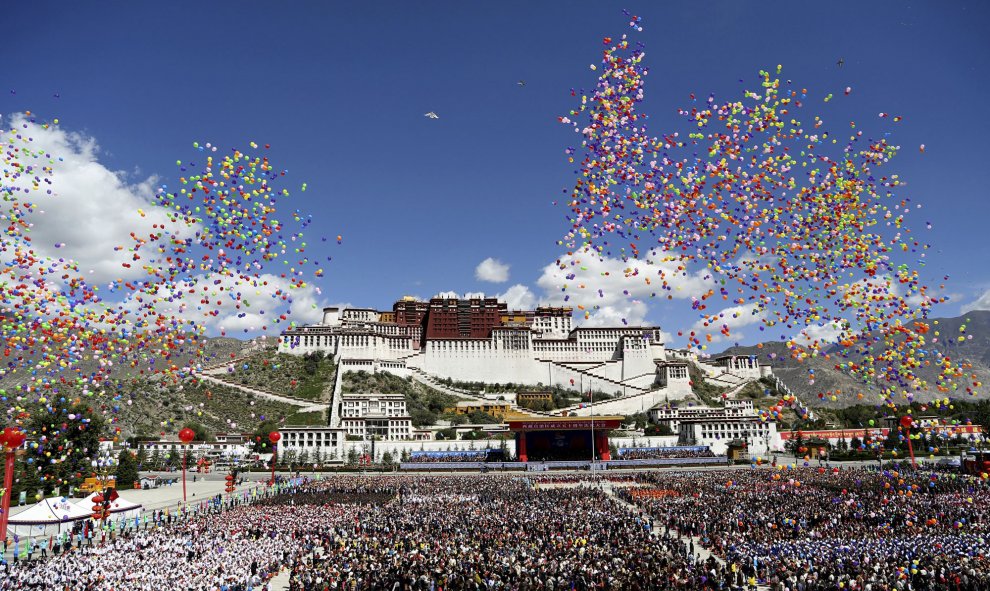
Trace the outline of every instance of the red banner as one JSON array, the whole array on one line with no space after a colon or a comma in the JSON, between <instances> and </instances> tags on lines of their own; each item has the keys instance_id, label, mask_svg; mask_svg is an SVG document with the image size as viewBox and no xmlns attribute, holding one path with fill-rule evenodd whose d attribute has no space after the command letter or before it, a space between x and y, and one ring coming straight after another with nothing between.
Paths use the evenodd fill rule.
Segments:
<instances>
[{"instance_id":1,"label":"red banner","mask_svg":"<svg viewBox=\"0 0 990 591\"><path fill-rule=\"evenodd\" d=\"M593 427L596 429L614 429L619 427L619 421L614 419L606 420L594 420L587 419L583 420L549 421L509 421L509 428L514 431L519 430L563 430L590 429Z\"/></svg>"}]
</instances>

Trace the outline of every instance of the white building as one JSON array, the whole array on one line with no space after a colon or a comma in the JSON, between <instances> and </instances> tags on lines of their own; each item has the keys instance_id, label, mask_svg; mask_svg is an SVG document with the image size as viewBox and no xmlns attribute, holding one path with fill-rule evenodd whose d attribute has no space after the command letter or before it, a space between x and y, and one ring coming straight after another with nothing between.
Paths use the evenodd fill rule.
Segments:
<instances>
[{"instance_id":1,"label":"white building","mask_svg":"<svg viewBox=\"0 0 990 591\"><path fill-rule=\"evenodd\" d=\"M753 402L746 400L724 400L724 407L692 406L680 407L664 404L655 406L648 411L648 417L651 422L661 426L665 425L670 428L673 433L678 433L681 419L703 419L724 416L734 417L757 416Z\"/></svg>"},{"instance_id":2,"label":"white building","mask_svg":"<svg viewBox=\"0 0 990 591\"><path fill-rule=\"evenodd\" d=\"M651 421L659 425L667 425L678 437L679 443L686 445L708 445L716 455L725 454L728 442L736 439L746 441L750 454L766 454L782 448L782 441L777 431L775 422L763 420L757 412L752 401L744 400L726 400L723 407L692 406L680 408L668 405L659 405L650 409L648 413Z\"/></svg>"},{"instance_id":3,"label":"white building","mask_svg":"<svg viewBox=\"0 0 990 591\"><path fill-rule=\"evenodd\" d=\"M435 298L428 303L406 299L396 303L393 312L381 312L365 308L325 308L322 323L288 329L279 336L278 352L301 355L312 351L334 356L343 372L353 370L348 365L363 364L370 371L386 371L405 377L418 370L438 378L459 381L557 386L573 389L602 391L621 397L665 388L669 398L679 399L692 396L686 367L693 362L709 377L730 373L732 381L758 378L769 373L769 366L762 366L751 356L717 358L716 365L700 361L691 350L666 350L658 326L574 328L571 308L540 307L527 311L510 311L491 297L448 305L449 299ZM409 307L420 306L410 317Z\"/></svg>"},{"instance_id":4,"label":"white building","mask_svg":"<svg viewBox=\"0 0 990 591\"><path fill-rule=\"evenodd\" d=\"M760 364L755 356L744 356L726 355L716 357L712 360L712 364L716 367L721 368L726 372L742 377L756 379L772 374L772 370L769 364Z\"/></svg>"},{"instance_id":5,"label":"white building","mask_svg":"<svg viewBox=\"0 0 990 591\"><path fill-rule=\"evenodd\" d=\"M283 426L278 429L282 437L277 446L279 452L291 450L298 454L306 452L312 462L329 461L340 457L340 450L345 437L344 429L323 426Z\"/></svg>"},{"instance_id":6,"label":"white building","mask_svg":"<svg viewBox=\"0 0 990 591\"><path fill-rule=\"evenodd\" d=\"M679 442L686 445L708 445L716 455L725 454L728 443L734 440L745 441L750 455L768 454L781 449L782 445L774 422L763 422L758 417L714 416L713 417L681 419L679 429Z\"/></svg>"},{"instance_id":7,"label":"white building","mask_svg":"<svg viewBox=\"0 0 990 591\"><path fill-rule=\"evenodd\" d=\"M249 460L253 455L250 439L250 434L236 434L218 433L212 442L194 441L187 446L178 441L168 440L144 441L139 444L144 447L149 457L156 452L160 454L174 454L176 461L180 461L183 449L188 450L190 457L195 459L204 458L209 459L215 466L220 465L235 464ZM186 467L193 467L191 463Z\"/></svg>"},{"instance_id":8,"label":"white building","mask_svg":"<svg viewBox=\"0 0 990 591\"><path fill-rule=\"evenodd\" d=\"M407 414L405 397L400 394L342 394L339 408L340 426L347 435L370 439L374 436L383 441L412 439L414 435L411 417Z\"/></svg>"}]
</instances>

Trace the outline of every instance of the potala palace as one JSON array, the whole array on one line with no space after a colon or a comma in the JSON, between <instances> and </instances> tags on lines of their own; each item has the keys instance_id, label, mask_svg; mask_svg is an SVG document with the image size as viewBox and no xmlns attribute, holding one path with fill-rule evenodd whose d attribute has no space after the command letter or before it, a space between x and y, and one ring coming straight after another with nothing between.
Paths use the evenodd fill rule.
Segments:
<instances>
[{"instance_id":1,"label":"potala palace","mask_svg":"<svg viewBox=\"0 0 990 591\"><path fill-rule=\"evenodd\" d=\"M744 355L701 358L690 350L665 348L659 326L574 327L571 308L543 306L532 310L511 310L495 297L436 297L426 301L404 296L385 312L368 308L324 308L321 323L287 329L279 336L277 352L293 355L316 353L333 357L336 368L334 382L321 401L301 401L243 386L224 379L234 368L230 361L201 371L202 379L300 406L304 412L328 411L328 425L282 427L285 448L303 452L325 452L340 459L346 449L378 440L379 451L450 450L460 444L436 439L437 428L414 428L403 395L369 391L345 392L342 377L351 372L385 372L426 385L461 400L451 412L481 411L504 421L502 425L465 425L457 429L480 430L496 438L508 432L505 422L606 416L621 417L646 412L654 423L668 425L674 435L642 438L655 445L689 444L708 447L723 455L730 439L744 440L752 453L768 453L782 445L775 423L762 416L750 400L735 399L745 386L761 378L770 378L785 393L788 389L773 375L770 367ZM596 400L547 411L526 409L526 396L550 399L549 385L576 393L608 393ZM718 387L722 395L721 404L701 400L692 387L691 375ZM514 385L521 391L488 393L457 388L457 382Z\"/></svg>"},{"instance_id":2,"label":"potala palace","mask_svg":"<svg viewBox=\"0 0 990 591\"><path fill-rule=\"evenodd\" d=\"M771 374L770 367L748 357L729 357L701 360L691 351L665 348L658 326L591 328L573 327L571 307L539 307L534 310L512 311L496 298L476 297L461 298L436 296L427 302L408 297L396 301L391 311L357 308L326 308L319 324L291 328L280 334L278 351L290 354L317 352L332 355L344 370L386 371L401 376L474 382L555 385L576 390L606 392L617 398L601 405L600 412L629 413L648 409L661 400L677 400L692 396L688 371L689 363L703 371L707 379L724 386L736 386ZM592 412L590 407L566 409L578 416Z\"/></svg>"}]
</instances>

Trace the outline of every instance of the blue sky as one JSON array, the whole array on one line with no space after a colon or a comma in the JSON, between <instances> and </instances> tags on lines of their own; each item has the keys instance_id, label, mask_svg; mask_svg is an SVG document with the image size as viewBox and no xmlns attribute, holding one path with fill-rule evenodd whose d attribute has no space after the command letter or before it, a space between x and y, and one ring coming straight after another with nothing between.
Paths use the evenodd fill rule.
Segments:
<instances>
[{"instance_id":1,"label":"blue sky","mask_svg":"<svg viewBox=\"0 0 990 591\"><path fill-rule=\"evenodd\" d=\"M508 293L520 304L552 299L558 291L545 268L564 253L556 241L568 230L565 208L551 204L572 186L573 170L563 153L574 133L556 121L575 105L570 88L593 88L602 38L628 32L623 7L642 17L649 74L646 105L654 133L680 124L675 109L691 105L690 93L737 98L745 85L752 89L758 69L784 65L784 75L818 97L852 87L852 94L821 109L835 130L853 118L869 128L881 111L905 117L894 138L905 148L889 169L908 181L905 194L925 206L909 220L934 245L921 272L935 286L947 274L952 303L936 309L936 315L952 316L982 297L981 307L990 307L990 244L984 239L989 221L990 45L985 39L990 10L985 2L623 2L181 2L15 3L4 14L2 114L31 111L61 120L61 128L95 140L99 165L124 174L128 184L175 179L174 161L193 157L192 141L239 147L253 141L272 144L271 157L309 190L295 193L291 204L316 219L310 234L343 235L343 243L319 243L317 255L334 257L308 306L342 302L384 308L404 293L427 297L442 291ZM634 320L655 323L672 333L696 322L684 300L665 305L622 301L620 280L589 277L613 296L597 321ZM477 266L490 257L508 266L486 265L488 281L479 280ZM742 342L769 338L752 328L740 332Z\"/></svg>"}]
</instances>

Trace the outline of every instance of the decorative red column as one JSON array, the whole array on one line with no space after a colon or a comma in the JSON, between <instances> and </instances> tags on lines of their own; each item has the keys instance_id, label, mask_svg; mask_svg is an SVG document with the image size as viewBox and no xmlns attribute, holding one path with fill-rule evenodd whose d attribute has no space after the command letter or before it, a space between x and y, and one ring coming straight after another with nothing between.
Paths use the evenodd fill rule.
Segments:
<instances>
[{"instance_id":1,"label":"decorative red column","mask_svg":"<svg viewBox=\"0 0 990 591\"><path fill-rule=\"evenodd\" d=\"M186 463L188 452L188 445L195 437L195 432L187 427L179 431L178 436L183 445L182 454L182 474L183 496L183 502L187 501L186 492Z\"/></svg>"},{"instance_id":2,"label":"decorative red column","mask_svg":"<svg viewBox=\"0 0 990 591\"><path fill-rule=\"evenodd\" d=\"M913 447L911 440L911 430L913 423L913 418L910 416L905 416L900 419L900 424L904 432L907 439L912 466L912 468L917 469Z\"/></svg>"},{"instance_id":3,"label":"decorative red column","mask_svg":"<svg viewBox=\"0 0 990 591\"><path fill-rule=\"evenodd\" d=\"M281 437L280 433L277 431L272 431L269 435L269 439L271 443L272 451L272 464L271 479L268 485L274 485L275 481L275 468L277 456L277 444Z\"/></svg>"},{"instance_id":4,"label":"decorative red column","mask_svg":"<svg viewBox=\"0 0 990 591\"><path fill-rule=\"evenodd\" d=\"M517 454L519 462L528 462L528 458L526 444L526 431L520 431L517 435Z\"/></svg>"},{"instance_id":5,"label":"decorative red column","mask_svg":"<svg viewBox=\"0 0 990 591\"><path fill-rule=\"evenodd\" d=\"M0 432L0 447L5 453L4 490L2 500L0 504L0 540L6 540L7 530L15 464L15 454L23 443L26 437L19 429L9 427Z\"/></svg>"},{"instance_id":6,"label":"decorative red column","mask_svg":"<svg viewBox=\"0 0 990 591\"><path fill-rule=\"evenodd\" d=\"M606 461L610 461L610 451L607 432L603 431L598 435L599 442L598 444L598 448L600 451L600 456L601 460Z\"/></svg>"}]
</instances>

